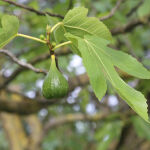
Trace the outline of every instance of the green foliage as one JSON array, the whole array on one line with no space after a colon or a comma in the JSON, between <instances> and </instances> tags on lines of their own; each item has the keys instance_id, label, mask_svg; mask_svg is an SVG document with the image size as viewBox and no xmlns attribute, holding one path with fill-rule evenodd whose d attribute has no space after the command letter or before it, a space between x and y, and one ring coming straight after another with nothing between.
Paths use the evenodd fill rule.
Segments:
<instances>
[{"instance_id":1,"label":"green foliage","mask_svg":"<svg viewBox=\"0 0 150 150\"><path fill-rule=\"evenodd\" d=\"M96 121L78 121L71 123L61 124L50 129L42 142L42 150L81 150L85 149L92 150L106 150L115 145L119 142L120 132L124 126L121 125L131 120L131 122L135 129L126 133L135 135L134 131L138 136L136 141L140 148L147 145L150 139L149 124L139 117L126 116L130 110L124 101L119 100L117 105L113 106L109 105L111 101L111 95L116 95L115 91L135 110L144 118L147 120L147 110L146 99L138 92L129 87L118 75L114 69L115 67L119 68L134 77L123 76L123 79L127 82L135 83L134 87L145 95L145 97L149 96L150 88L149 72L147 68L150 69L149 53L150 45L150 29L147 21L150 9L149 0L144 0L143 4L129 16L126 15L139 3L139 0L128 0L123 2L112 17L103 21L105 25L99 21L99 18L109 14L110 10L116 5L117 0L56 0L41 2L36 0L32 0L22 4L44 12L58 13L64 16L66 20L72 20L68 23L56 17L46 16L41 16L34 13L9 4L5 2L0 1L0 18L2 23L2 18L7 22L8 26L6 28L1 22L0 27L0 48L6 45L15 36L18 31L17 18L9 15L10 19L2 13L14 14L19 16L21 24L19 32L41 38L39 35L46 35L46 27L47 23L52 26L62 21L62 25L58 27L51 33L50 42L56 42L56 44L70 40L73 42L70 46L73 52L71 55L57 56L58 60L58 65L60 69L67 77L71 78L78 75L76 71L81 74L78 62L74 58L75 53L82 57L91 85L78 85L77 89L81 89L78 92L74 91L69 93L69 96L61 99L61 103L56 104L41 110L37 115L42 123L46 124L49 120L53 122L57 116L78 113L83 113L88 116L96 112L102 115L110 111L106 118ZM48 54L48 48L46 44L37 43L27 39L17 37L7 46L7 50L13 53L20 61L31 62ZM8 86L20 91L23 95L32 90L34 94L28 95L32 97L36 96L35 99L43 99L40 88L45 74L38 73L22 68L22 70ZM2 82L9 79L9 75L20 66L12 64L12 60L0 53L0 74L8 75L4 80L0 80ZM108 46L112 38L107 27L110 29L120 29L130 22L140 19L140 25L134 26L131 31L112 36L118 50L114 50ZM32 65L37 68L46 70L50 68L50 59L45 57ZM9 150L7 140L4 138L4 134L0 132L0 149ZM69 49L65 46L56 50L59 53ZM117 112L122 117L110 117L113 112ZM134 141L124 149L132 149ZM102 102L98 102L93 92L94 91ZM78 83L87 79L76 78ZM83 6L87 8L80 7L70 10L73 6ZM93 42L94 44L90 50L87 47ZM114 85L109 78L108 73L115 83ZM94 16L98 18L87 17L87 9L88 7L88 16ZM85 38L90 43L88 46L85 42ZM93 46L98 56L93 53ZM103 94L107 91L106 96L102 99ZM119 149L124 148L123 142ZM136 56L137 60L128 54ZM98 57L102 58L102 64L99 60ZM29 132L32 134L32 125ZM95 29L95 34L87 32L93 32ZM123 140L128 143L128 139ZM23 2L14 0L14 2ZM81 30L78 28L81 24ZM68 35L66 38L63 34ZM106 70L102 65L103 62ZM80 126L76 126L79 122ZM146 67L145 69L141 63ZM88 110L93 110L92 112Z\"/></svg>"},{"instance_id":2,"label":"green foliage","mask_svg":"<svg viewBox=\"0 0 150 150\"><path fill-rule=\"evenodd\" d=\"M145 97L139 92L132 88L123 81L119 76L114 68L113 63L113 61L111 61L111 57L106 52L108 41L105 40L95 36L91 36L87 35L83 39L74 36L78 41L78 47L81 53L83 60L83 62L85 66L90 79L90 82L92 86L97 97L98 97L100 101L104 95L106 91L106 83L105 78L109 81L116 90L121 97L126 101L131 108L135 111L143 118L148 122L147 106ZM67 37L72 36L66 34ZM133 65L136 65L137 61L136 63Z\"/></svg>"},{"instance_id":3,"label":"green foliage","mask_svg":"<svg viewBox=\"0 0 150 150\"><path fill-rule=\"evenodd\" d=\"M82 37L87 34L91 35L95 35L102 38L109 40L113 39L112 38L110 32L104 24L96 18L94 17L87 17L88 9L87 9L83 7L79 7L71 10L66 14L64 20L63 20L65 31L77 36Z\"/></svg>"},{"instance_id":4,"label":"green foliage","mask_svg":"<svg viewBox=\"0 0 150 150\"><path fill-rule=\"evenodd\" d=\"M145 17L149 16L150 12L150 0L145 0L143 4L139 7L138 11L138 15L140 19L144 21L145 19Z\"/></svg>"},{"instance_id":5,"label":"green foliage","mask_svg":"<svg viewBox=\"0 0 150 150\"><path fill-rule=\"evenodd\" d=\"M107 89L106 81L108 80L120 96L122 98L126 101L131 108L135 111L144 119L148 122L147 106L145 97L139 92L132 88L121 79L116 71L114 67L115 66L126 72L131 75L143 79L150 79L150 72L143 67L136 59L122 52L113 50L107 46L112 39L110 32L106 26L102 22L97 19L93 17L87 17L88 10L83 7L78 7L69 11L66 15L63 21L59 23L57 19L47 16L50 25L53 26L58 23L60 25L53 31L54 40L58 43L62 41L66 41L68 38L72 43L72 48L74 52L81 56L89 77L90 78L90 82L95 93L99 100L101 100L105 94ZM67 82L57 69L53 59L50 70L44 82L43 87L43 95L47 98L53 98L60 97L66 95L68 90L68 86ZM2 47L9 42L12 38L16 36L18 29L19 24L17 18L12 16L4 16L2 19L2 27L3 27L1 35L6 34L0 43Z\"/></svg>"},{"instance_id":6,"label":"green foliage","mask_svg":"<svg viewBox=\"0 0 150 150\"><path fill-rule=\"evenodd\" d=\"M63 125L59 128L51 130L51 131L44 140L43 145L43 149L46 150L57 150L55 149L62 150L81 150L86 149L87 145L86 141L90 142L89 138L90 139L92 135L93 134L89 131L89 127L86 133L77 133L76 129L72 124L66 125L68 124L64 125ZM88 133L91 133L91 135L88 135Z\"/></svg>"},{"instance_id":7,"label":"green foliage","mask_svg":"<svg viewBox=\"0 0 150 150\"><path fill-rule=\"evenodd\" d=\"M91 49L92 47L91 48L86 45L86 41L83 40L79 38L78 45L78 49L79 49L82 56L84 65L86 68L88 75L90 79L90 82L95 93L98 98L99 99L101 100L104 95L105 95L107 87L106 82L103 71L103 67L102 65L103 63L100 59L100 61L97 59L95 54L94 53L93 49ZM71 37L71 34L66 34L66 35L68 38ZM73 39L73 36L72 37Z\"/></svg>"},{"instance_id":8,"label":"green foliage","mask_svg":"<svg viewBox=\"0 0 150 150\"><path fill-rule=\"evenodd\" d=\"M52 54L51 59L51 65L48 73L44 81L42 89L43 96L48 99L53 98L60 98L64 96L68 93L68 85L67 81L58 70L56 66L54 54L53 56Z\"/></svg>"},{"instance_id":9,"label":"green foliage","mask_svg":"<svg viewBox=\"0 0 150 150\"><path fill-rule=\"evenodd\" d=\"M115 140L119 139L120 131L121 133L122 122L118 121L116 121L109 123L110 122L103 124L103 128L102 126L96 133L95 136L96 140L97 138L98 144L97 150L108 150L110 143L114 140Z\"/></svg>"},{"instance_id":10,"label":"green foliage","mask_svg":"<svg viewBox=\"0 0 150 150\"><path fill-rule=\"evenodd\" d=\"M4 46L10 42L17 34L19 27L19 22L17 18L18 17L8 15L4 15L1 20L1 21L2 28L0 28L0 48L4 47Z\"/></svg>"},{"instance_id":11,"label":"green foliage","mask_svg":"<svg viewBox=\"0 0 150 150\"><path fill-rule=\"evenodd\" d=\"M112 39L111 34L107 27L100 21L94 17L87 17L88 9L87 9L83 7L78 7L69 11L65 16L65 17L63 21L64 27L65 32L68 32L76 36L83 37L87 34L91 35L95 35L101 37L105 39L110 40ZM74 52L78 54L80 54L75 45L72 46Z\"/></svg>"}]
</instances>

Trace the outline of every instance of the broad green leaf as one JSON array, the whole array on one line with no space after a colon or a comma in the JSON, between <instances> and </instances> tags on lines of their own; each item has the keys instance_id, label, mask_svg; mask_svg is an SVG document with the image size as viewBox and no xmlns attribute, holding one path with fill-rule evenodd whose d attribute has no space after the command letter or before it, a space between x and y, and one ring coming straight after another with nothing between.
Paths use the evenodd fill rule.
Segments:
<instances>
[{"instance_id":1,"label":"broad green leaf","mask_svg":"<svg viewBox=\"0 0 150 150\"><path fill-rule=\"evenodd\" d=\"M115 66L119 68L125 72L129 74L138 78L145 79L150 79L150 71L149 71L139 62L134 58L131 56L125 53L120 51L114 50L108 47L105 48L106 53L110 56L111 60Z\"/></svg>"},{"instance_id":2,"label":"broad green leaf","mask_svg":"<svg viewBox=\"0 0 150 150\"><path fill-rule=\"evenodd\" d=\"M112 40L112 37L110 31L108 29L101 21L94 17L87 17L88 9L87 9L83 7L78 7L69 11L66 15L63 21L65 30L65 32L68 32L76 36L82 37L82 38L87 34L91 35L95 35L102 38L109 40ZM76 46L76 45L73 44L71 48L72 48L73 52L74 52L79 55L80 55L80 53Z\"/></svg>"},{"instance_id":3,"label":"broad green leaf","mask_svg":"<svg viewBox=\"0 0 150 150\"><path fill-rule=\"evenodd\" d=\"M90 49L87 48L85 43L81 43L83 44L82 47L83 47L82 50L81 54L83 59L83 62L89 77L91 85L95 93L98 98L99 99L101 100L105 94L107 89L107 86L106 81L104 76L103 67L101 63L98 63L96 59L95 60L95 56Z\"/></svg>"},{"instance_id":4,"label":"broad green leaf","mask_svg":"<svg viewBox=\"0 0 150 150\"><path fill-rule=\"evenodd\" d=\"M78 47L80 51L83 58L83 61L86 68L88 75L90 70L92 69L94 75L95 73L95 70L99 70L96 73L97 75L99 71L102 75L102 72L116 90L119 95L123 98L134 111L138 113L141 117L147 121L148 121L148 117L146 100L144 96L139 92L132 88L121 79L117 73L113 65L113 63L105 50L107 48L106 45L108 44L107 40L104 44L104 40L100 38L99 37L86 35L84 38L85 39L82 39L78 37L73 37L78 39ZM97 83L98 84L93 86L96 95L97 95L102 91L95 90L98 86L102 86ZM91 83L94 82L90 74L89 77L91 81Z\"/></svg>"},{"instance_id":5,"label":"broad green leaf","mask_svg":"<svg viewBox=\"0 0 150 150\"><path fill-rule=\"evenodd\" d=\"M1 27L0 32L0 48L4 47L4 46L10 42L17 34L19 27L19 22L17 18L17 17L9 15L4 15L1 20L2 29Z\"/></svg>"},{"instance_id":6,"label":"broad green leaf","mask_svg":"<svg viewBox=\"0 0 150 150\"><path fill-rule=\"evenodd\" d=\"M78 7L69 11L66 15L63 21L65 30L70 33L77 36L82 37L87 34L91 35L95 35L102 38L109 40L113 39L112 38L111 34L107 27L100 21L97 18L93 17L87 17L88 9L87 9L83 7Z\"/></svg>"},{"instance_id":7,"label":"broad green leaf","mask_svg":"<svg viewBox=\"0 0 150 150\"><path fill-rule=\"evenodd\" d=\"M85 42L82 42L82 49L79 45L80 50L83 60L83 62L89 77L90 83L95 93L99 100L101 100L105 94L107 89L107 86L106 81L104 76L103 67L101 64L102 63L98 63L93 52L89 49L88 50L87 46ZM77 42L75 38L74 40L74 35L72 38L71 36L73 35L69 34L65 34L70 40L71 38L73 42L77 45L76 41Z\"/></svg>"},{"instance_id":8,"label":"broad green leaf","mask_svg":"<svg viewBox=\"0 0 150 150\"><path fill-rule=\"evenodd\" d=\"M87 48L91 49L91 52L92 50L94 54L95 52L95 59L97 59L97 61L101 62L103 66L103 69L107 78L111 83L114 88L115 88L118 93L129 105L134 111L138 113L141 117L147 121L148 121L148 117L146 100L144 96L139 92L132 88L123 81L119 76L115 70L114 67L107 54L105 51L106 44L104 44L102 43L100 38L96 37L87 36L84 40L86 42L87 46ZM80 45L79 46L80 48Z\"/></svg>"}]
</instances>

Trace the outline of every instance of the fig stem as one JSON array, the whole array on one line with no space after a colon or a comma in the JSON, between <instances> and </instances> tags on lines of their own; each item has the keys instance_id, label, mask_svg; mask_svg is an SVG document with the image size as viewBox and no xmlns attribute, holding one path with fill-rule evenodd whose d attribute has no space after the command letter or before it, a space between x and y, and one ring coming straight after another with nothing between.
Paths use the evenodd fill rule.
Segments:
<instances>
[{"instance_id":1,"label":"fig stem","mask_svg":"<svg viewBox=\"0 0 150 150\"><path fill-rule=\"evenodd\" d=\"M71 41L67 41L67 42L62 43L55 46L53 49L54 50L65 45L72 44L72 42Z\"/></svg>"},{"instance_id":2,"label":"fig stem","mask_svg":"<svg viewBox=\"0 0 150 150\"><path fill-rule=\"evenodd\" d=\"M51 34L58 26L63 25L63 22L58 22L58 23L54 25L51 29Z\"/></svg>"},{"instance_id":3,"label":"fig stem","mask_svg":"<svg viewBox=\"0 0 150 150\"><path fill-rule=\"evenodd\" d=\"M46 41L42 40L38 38L27 35L19 33L17 33L17 36L23 37L29 39L33 40L46 44Z\"/></svg>"}]
</instances>

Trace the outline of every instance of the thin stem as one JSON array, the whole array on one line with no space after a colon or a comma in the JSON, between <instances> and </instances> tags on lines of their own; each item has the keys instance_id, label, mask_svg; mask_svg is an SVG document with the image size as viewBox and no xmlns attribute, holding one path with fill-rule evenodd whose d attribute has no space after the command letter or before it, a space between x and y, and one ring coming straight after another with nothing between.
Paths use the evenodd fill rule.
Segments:
<instances>
[{"instance_id":1,"label":"thin stem","mask_svg":"<svg viewBox=\"0 0 150 150\"><path fill-rule=\"evenodd\" d=\"M26 35L18 33L17 32L17 36L24 37L25 38L34 40L42 43L46 44L46 41L42 40L38 38Z\"/></svg>"},{"instance_id":2,"label":"thin stem","mask_svg":"<svg viewBox=\"0 0 150 150\"><path fill-rule=\"evenodd\" d=\"M56 24L52 27L51 32L51 33L59 26L63 24L63 22L60 22Z\"/></svg>"},{"instance_id":3,"label":"thin stem","mask_svg":"<svg viewBox=\"0 0 150 150\"><path fill-rule=\"evenodd\" d=\"M54 50L65 45L72 44L72 42L71 41L67 41L67 42L62 43L55 46L53 49Z\"/></svg>"}]
</instances>

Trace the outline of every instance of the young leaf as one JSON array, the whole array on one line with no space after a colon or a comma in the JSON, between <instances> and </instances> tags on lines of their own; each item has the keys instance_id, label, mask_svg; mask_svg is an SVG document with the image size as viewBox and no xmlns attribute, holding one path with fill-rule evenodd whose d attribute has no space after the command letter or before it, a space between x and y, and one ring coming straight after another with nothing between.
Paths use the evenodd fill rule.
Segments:
<instances>
[{"instance_id":1,"label":"young leaf","mask_svg":"<svg viewBox=\"0 0 150 150\"><path fill-rule=\"evenodd\" d=\"M2 28L0 30L0 48L4 47L4 46L12 40L17 34L19 27L19 19L18 21L17 17L9 15L4 15L1 20Z\"/></svg>"},{"instance_id":2,"label":"young leaf","mask_svg":"<svg viewBox=\"0 0 150 150\"><path fill-rule=\"evenodd\" d=\"M100 38L99 37L86 35L84 38L85 39L82 39L78 37L73 37L76 38L78 41L78 47L82 55L84 64L87 70L88 75L89 73L88 69L89 71L91 68L95 68L91 71L95 72L95 70L98 70L98 72L102 72L116 90L120 96L124 99L133 110L138 113L141 117L147 121L148 121L147 106L145 97L139 92L132 88L123 81L119 76L114 68L113 63L112 63L110 58L107 53L106 54L105 48L108 42L104 43L104 40ZM97 96L101 91L94 90L96 93ZM97 85L93 85L93 88L95 89L99 86ZM90 74L89 76L90 80L93 80L93 77L92 79ZM89 62L91 62L91 57L93 62L89 65ZM84 60L86 57L86 61ZM93 60L94 57L94 62Z\"/></svg>"},{"instance_id":3,"label":"young leaf","mask_svg":"<svg viewBox=\"0 0 150 150\"><path fill-rule=\"evenodd\" d=\"M108 29L101 21L94 17L87 17L88 9L87 9L83 7L78 7L69 11L66 15L63 21L65 30L70 33L77 36L82 37L87 34L91 35L95 35L99 37L103 38L107 40L111 40L112 38L110 31Z\"/></svg>"}]
</instances>

